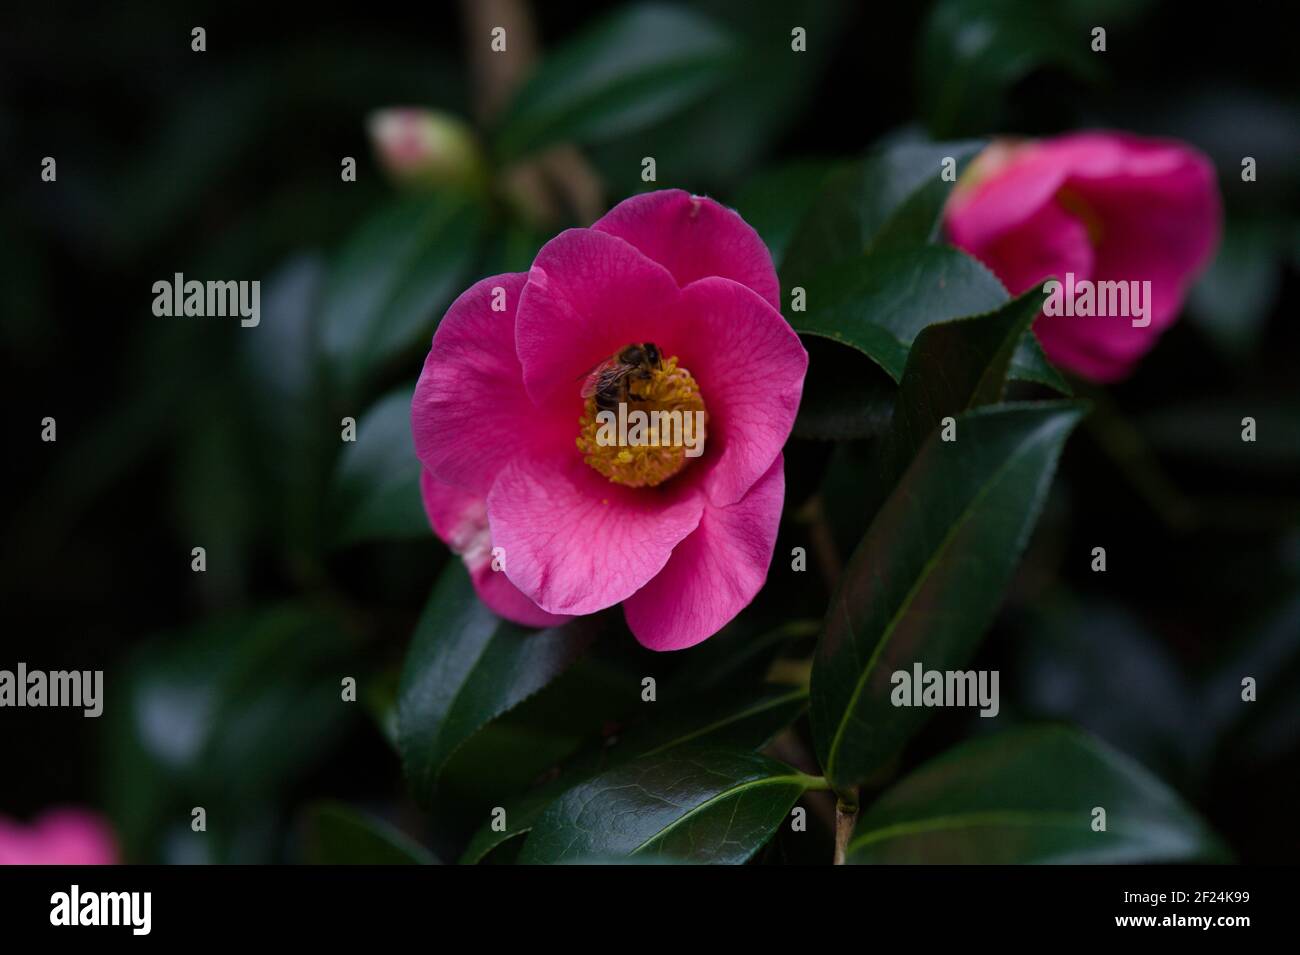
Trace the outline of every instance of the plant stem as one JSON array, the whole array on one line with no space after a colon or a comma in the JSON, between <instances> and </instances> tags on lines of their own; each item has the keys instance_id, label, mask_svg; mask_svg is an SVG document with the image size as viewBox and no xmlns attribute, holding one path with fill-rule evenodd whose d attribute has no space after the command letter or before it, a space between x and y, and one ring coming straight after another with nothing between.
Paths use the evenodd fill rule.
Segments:
<instances>
[{"instance_id":1,"label":"plant stem","mask_svg":"<svg viewBox=\"0 0 1300 955\"><path fill-rule=\"evenodd\" d=\"M845 864L847 850L856 824L858 812L858 787L852 787L839 793L836 807L835 846L833 862L836 866Z\"/></svg>"}]
</instances>

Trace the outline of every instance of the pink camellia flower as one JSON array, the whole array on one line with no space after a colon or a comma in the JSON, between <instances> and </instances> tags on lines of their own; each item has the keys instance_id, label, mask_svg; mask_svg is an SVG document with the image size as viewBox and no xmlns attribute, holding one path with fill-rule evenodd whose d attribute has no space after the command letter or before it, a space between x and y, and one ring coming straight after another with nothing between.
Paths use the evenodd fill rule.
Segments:
<instances>
[{"instance_id":1,"label":"pink camellia flower","mask_svg":"<svg viewBox=\"0 0 1300 955\"><path fill-rule=\"evenodd\" d=\"M54 809L46 812L27 826L0 816L0 865L112 865L119 861L118 849L110 828L97 814L77 809Z\"/></svg>"},{"instance_id":2,"label":"pink camellia flower","mask_svg":"<svg viewBox=\"0 0 1300 955\"><path fill-rule=\"evenodd\" d=\"M453 303L437 330L412 402L414 443L425 470L421 490L433 530L463 558L481 599L499 615L539 627L622 603L628 625L642 644L657 651L690 647L716 632L752 600L767 576L784 497L783 451L800 399L808 356L779 310L779 284L769 253L757 235L736 213L708 199L669 189L627 199L588 229L566 230L542 247L528 273L496 275L476 283ZM653 412L704 425L695 442L637 443L633 426L612 442L601 416Z\"/></svg>"},{"instance_id":3,"label":"pink camellia flower","mask_svg":"<svg viewBox=\"0 0 1300 955\"><path fill-rule=\"evenodd\" d=\"M1205 156L1184 144L1109 132L1084 132L1042 141L993 144L980 155L956 187L945 214L950 241L986 264L1015 295L1052 276L1096 285L1103 282L1150 283L1149 309L1136 323L1123 316L1040 315L1034 329L1048 357L1058 365L1094 381L1107 382L1124 378L1179 313L1188 287L1217 247L1221 224L1221 207L1212 165Z\"/></svg>"}]
</instances>

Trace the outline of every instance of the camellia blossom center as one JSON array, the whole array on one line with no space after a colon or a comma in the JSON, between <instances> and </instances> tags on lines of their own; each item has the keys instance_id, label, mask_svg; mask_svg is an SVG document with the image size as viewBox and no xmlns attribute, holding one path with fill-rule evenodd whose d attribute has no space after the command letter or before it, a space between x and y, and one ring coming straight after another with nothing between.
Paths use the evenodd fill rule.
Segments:
<instances>
[{"instance_id":1,"label":"camellia blossom center","mask_svg":"<svg viewBox=\"0 0 1300 955\"><path fill-rule=\"evenodd\" d=\"M585 400L576 444L587 464L614 483L632 487L655 487L680 472L692 458L703 454L707 416L699 385L687 369L680 367L676 356L662 358L653 342L627 345L587 375L581 392Z\"/></svg>"}]
</instances>

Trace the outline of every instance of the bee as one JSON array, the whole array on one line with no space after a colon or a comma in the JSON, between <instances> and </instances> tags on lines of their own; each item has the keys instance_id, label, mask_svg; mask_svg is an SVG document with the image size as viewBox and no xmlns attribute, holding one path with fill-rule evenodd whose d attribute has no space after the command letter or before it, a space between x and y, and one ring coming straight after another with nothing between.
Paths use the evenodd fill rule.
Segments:
<instances>
[{"instance_id":1,"label":"bee","mask_svg":"<svg viewBox=\"0 0 1300 955\"><path fill-rule=\"evenodd\" d=\"M581 392L582 398L594 398L595 405L601 410L615 411L620 403L629 401L630 387L634 382L650 380L653 372L662 367L662 356L658 347L652 342L626 345L614 355L595 366L583 376L585 380Z\"/></svg>"}]
</instances>

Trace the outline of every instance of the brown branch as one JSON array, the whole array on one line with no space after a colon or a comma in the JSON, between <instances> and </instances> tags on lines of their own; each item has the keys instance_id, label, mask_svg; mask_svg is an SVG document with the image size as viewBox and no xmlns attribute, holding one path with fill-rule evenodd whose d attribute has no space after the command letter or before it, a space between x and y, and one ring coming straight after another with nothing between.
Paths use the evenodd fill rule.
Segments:
<instances>
[{"instance_id":1,"label":"brown branch","mask_svg":"<svg viewBox=\"0 0 1300 955\"><path fill-rule=\"evenodd\" d=\"M491 125L535 66L538 56L537 33L530 8L524 0L462 0L467 47L475 89L475 109L480 124ZM574 146L561 144L504 170L501 177L508 195L517 202L527 216L538 224L551 225L567 217L587 226L602 214L605 208L604 187L594 169ZM504 51L491 50L492 29L503 26L507 42Z\"/></svg>"}]
</instances>

